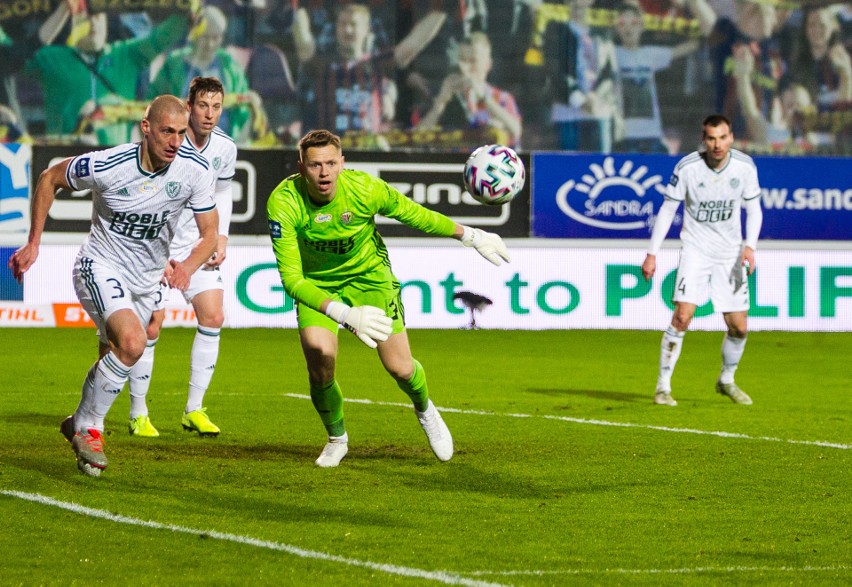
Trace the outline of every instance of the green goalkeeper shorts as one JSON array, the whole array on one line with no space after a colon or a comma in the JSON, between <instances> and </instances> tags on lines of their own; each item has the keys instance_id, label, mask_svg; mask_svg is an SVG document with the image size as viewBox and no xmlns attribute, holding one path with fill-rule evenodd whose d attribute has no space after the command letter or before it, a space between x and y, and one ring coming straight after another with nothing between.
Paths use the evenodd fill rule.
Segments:
<instances>
[{"instance_id":1,"label":"green goalkeeper shorts","mask_svg":"<svg viewBox=\"0 0 852 587\"><path fill-rule=\"evenodd\" d=\"M328 293L333 300L343 302L353 307L358 306L370 305L384 310L387 316L392 317L392 334L403 332L405 328L404 317L404 309L401 298L401 291L400 284L389 271L380 270L352 281L341 287L333 290L316 285ZM325 328L336 333L338 329L337 322L318 311L298 303L297 308L298 326L300 330L310 326L316 326ZM378 282L375 277L383 277Z\"/></svg>"}]
</instances>

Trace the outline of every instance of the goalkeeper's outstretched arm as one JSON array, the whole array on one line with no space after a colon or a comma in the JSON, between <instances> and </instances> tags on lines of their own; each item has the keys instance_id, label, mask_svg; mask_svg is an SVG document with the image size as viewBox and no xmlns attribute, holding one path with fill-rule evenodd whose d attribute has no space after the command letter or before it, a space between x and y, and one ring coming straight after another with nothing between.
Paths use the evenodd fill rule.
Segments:
<instances>
[{"instance_id":1,"label":"goalkeeper's outstretched arm","mask_svg":"<svg viewBox=\"0 0 852 587\"><path fill-rule=\"evenodd\" d=\"M475 248L480 255L495 265L499 266L501 261L510 262L510 257L506 245L500 236L494 233L486 232L478 228L474 228L458 224L457 223L453 237L461 241L464 246Z\"/></svg>"}]
</instances>

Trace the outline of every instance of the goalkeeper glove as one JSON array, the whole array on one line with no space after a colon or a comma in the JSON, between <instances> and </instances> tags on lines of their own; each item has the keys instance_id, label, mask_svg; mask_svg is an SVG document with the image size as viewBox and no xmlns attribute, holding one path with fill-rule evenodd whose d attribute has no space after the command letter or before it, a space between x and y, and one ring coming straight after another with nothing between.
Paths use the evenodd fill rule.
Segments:
<instances>
[{"instance_id":1,"label":"goalkeeper glove","mask_svg":"<svg viewBox=\"0 0 852 587\"><path fill-rule=\"evenodd\" d=\"M345 327L358 337L364 344L373 349L377 348L377 342L383 342L387 340L392 331L392 319L386 315L384 311L374 306L363 306L351 307L341 302L331 301L325 310L326 315Z\"/></svg>"},{"instance_id":2,"label":"goalkeeper glove","mask_svg":"<svg viewBox=\"0 0 852 587\"><path fill-rule=\"evenodd\" d=\"M501 263L500 258L509 263L510 259L505 243L499 235L492 233L486 232L480 229L463 226L463 233L461 239L462 244L467 247L473 247L486 259L498 267Z\"/></svg>"}]
</instances>

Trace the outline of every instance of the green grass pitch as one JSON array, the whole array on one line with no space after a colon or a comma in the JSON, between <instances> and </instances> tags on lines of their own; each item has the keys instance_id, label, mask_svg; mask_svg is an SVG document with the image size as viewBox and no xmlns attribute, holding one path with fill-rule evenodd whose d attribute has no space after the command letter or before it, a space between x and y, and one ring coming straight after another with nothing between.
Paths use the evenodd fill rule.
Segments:
<instances>
[{"instance_id":1,"label":"green grass pitch","mask_svg":"<svg viewBox=\"0 0 852 587\"><path fill-rule=\"evenodd\" d=\"M224 330L219 364L205 403L223 433L217 438L199 438L180 429L193 330L164 330L157 349L149 412L162 437L135 439L127 434L129 399L125 389L107 418L106 450L111 465L98 480L81 475L57 426L77 405L81 382L97 351L93 330L0 329L0 517L0 585L430 585L852 585L852 445L852 334L752 332L736 381L754 398L754 406L738 406L714 392L722 333L688 332L673 384L678 407L652 405L661 332L597 331L410 331L413 352L426 369L431 395L454 435L456 455L442 464L432 454L404 395L382 369L376 355L347 332L341 332L338 378L344 392L350 451L339 468L323 470L312 465L326 437L307 395L306 373L295 330Z\"/></svg>"}]
</instances>

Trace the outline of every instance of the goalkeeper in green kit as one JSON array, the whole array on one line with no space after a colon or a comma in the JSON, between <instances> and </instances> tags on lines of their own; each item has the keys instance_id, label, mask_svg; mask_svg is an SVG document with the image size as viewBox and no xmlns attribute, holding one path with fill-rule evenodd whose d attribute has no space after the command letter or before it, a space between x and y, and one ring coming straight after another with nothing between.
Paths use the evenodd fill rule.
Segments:
<instances>
[{"instance_id":1,"label":"goalkeeper in green kit","mask_svg":"<svg viewBox=\"0 0 852 587\"><path fill-rule=\"evenodd\" d=\"M285 291L296 301L301 344L306 360L312 401L328 433L328 441L315 463L321 467L336 467L348 451L348 437L344 424L342 391L335 378L338 324L344 326L371 348L376 348L383 366L413 402L416 415L438 460L451 460L454 445L449 430L428 395L425 372L421 364L412 357L405 326L399 283L392 271L386 247L376 229L374 217L378 213L430 234L456 238L496 265L510 257L500 236L457 224L449 218L413 202L384 181L364 172L344 169L340 138L326 130L313 130L299 140L299 173L285 179L269 196L267 211L272 245Z\"/></svg>"}]
</instances>

